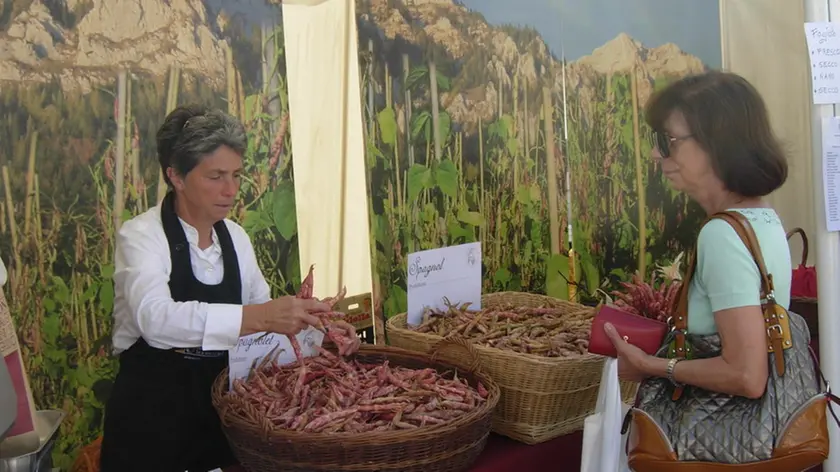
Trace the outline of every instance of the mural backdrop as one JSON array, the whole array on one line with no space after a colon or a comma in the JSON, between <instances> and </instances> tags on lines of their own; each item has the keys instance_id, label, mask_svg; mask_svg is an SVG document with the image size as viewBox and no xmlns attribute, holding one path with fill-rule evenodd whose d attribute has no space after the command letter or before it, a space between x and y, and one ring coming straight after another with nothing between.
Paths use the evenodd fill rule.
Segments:
<instances>
[{"instance_id":1,"label":"mural backdrop","mask_svg":"<svg viewBox=\"0 0 840 472\"><path fill-rule=\"evenodd\" d=\"M357 0L361 65L364 75L372 233L375 239L376 288L386 316L406 311L405 256L412 251L476 241L483 242L484 293L507 290L536 292L590 303L638 270L648 275L658 263L672 260L692 243L702 214L683 197L669 190L650 157L649 128L643 123L643 106L653 91L674 78L721 66L718 2L634 0L464 0ZM570 265L569 247L578 254Z\"/></svg>"},{"instance_id":2,"label":"mural backdrop","mask_svg":"<svg viewBox=\"0 0 840 472\"><path fill-rule=\"evenodd\" d=\"M673 257L690 243L700 215L682 198L668 191L650 160L646 128L638 113L652 90L674 77L721 66L717 2L630 0L466 0L357 0L368 162L377 295L387 316L405 310L405 255L411 251L479 240L484 244L485 291L522 290L567 297L570 285L582 301L590 301L629 273ZM275 295L292 292L300 282L280 9L267 0L9 0L0 4L0 252L11 273L6 287L39 408L61 408L69 414L55 452L56 465L67 471L80 447L100 435L103 409L117 365L110 351L114 225L154 205L162 194L153 136L168 110L193 101L224 108L244 119L250 136L246 176L234 217L248 230ZM574 276L569 274L569 221L579 257Z\"/></svg>"},{"instance_id":3,"label":"mural backdrop","mask_svg":"<svg viewBox=\"0 0 840 472\"><path fill-rule=\"evenodd\" d=\"M12 0L0 3L0 158L3 191L0 212L0 252L11 273L6 289L39 408L59 408L68 413L55 453L56 465L67 471L79 448L100 434L104 407L118 363L110 353L114 229L116 220L129 218L156 204L163 192L153 138L167 111L179 104L198 102L228 110L245 121L249 136L245 175L234 216L252 236L259 261L277 296L300 285L296 228L280 8L262 1L174 0Z\"/></svg>"}]
</instances>

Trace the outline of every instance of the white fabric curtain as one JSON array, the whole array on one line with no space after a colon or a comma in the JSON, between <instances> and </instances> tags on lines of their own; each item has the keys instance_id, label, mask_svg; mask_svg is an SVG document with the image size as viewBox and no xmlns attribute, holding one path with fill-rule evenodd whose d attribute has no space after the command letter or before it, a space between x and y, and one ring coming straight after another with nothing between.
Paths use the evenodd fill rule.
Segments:
<instances>
[{"instance_id":1,"label":"white fabric curtain","mask_svg":"<svg viewBox=\"0 0 840 472\"><path fill-rule=\"evenodd\" d=\"M775 131L787 148L789 160L789 176L786 184L770 197L770 203L776 208L788 229L801 226L809 236L815 233L815 205L813 194L813 174L811 168L811 87L809 75L810 68L804 33L804 7L802 1L782 0L721 0L721 25L724 68L747 78L761 93L767 104ZM798 263L802 247L797 238L791 241L793 263ZM809 256L809 263L813 265L815 249L813 243Z\"/></svg>"},{"instance_id":2,"label":"white fabric curtain","mask_svg":"<svg viewBox=\"0 0 840 472\"><path fill-rule=\"evenodd\" d=\"M344 284L350 296L372 292L371 263L363 128L357 50L357 34L354 2L346 0L285 0L282 5L287 75L301 271L304 276L311 264L315 264L315 297L334 296Z\"/></svg>"}]
</instances>

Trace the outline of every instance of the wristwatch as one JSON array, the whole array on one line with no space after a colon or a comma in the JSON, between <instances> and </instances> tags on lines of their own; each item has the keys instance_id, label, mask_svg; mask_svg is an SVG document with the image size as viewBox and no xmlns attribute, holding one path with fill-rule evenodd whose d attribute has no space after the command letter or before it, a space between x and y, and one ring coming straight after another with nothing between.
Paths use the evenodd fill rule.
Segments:
<instances>
[{"instance_id":1,"label":"wristwatch","mask_svg":"<svg viewBox=\"0 0 840 472\"><path fill-rule=\"evenodd\" d=\"M676 366L679 362L684 360L679 358L673 358L669 360L666 371L666 377L673 385L677 387L683 386L675 380L674 375L674 371Z\"/></svg>"}]
</instances>

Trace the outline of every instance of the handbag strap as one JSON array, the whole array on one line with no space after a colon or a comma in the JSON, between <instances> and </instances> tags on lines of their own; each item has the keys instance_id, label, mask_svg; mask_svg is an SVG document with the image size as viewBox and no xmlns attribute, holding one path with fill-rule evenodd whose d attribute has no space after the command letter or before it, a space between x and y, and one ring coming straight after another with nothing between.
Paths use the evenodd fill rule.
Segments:
<instances>
[{"instance_id":1,"label":"handbag strap","mask_svg":"<svg viewBox=\"0 0 840 472\"><path fill-rule=\"evenodd\" d=\"M726 211L711 215L704 223L704 225L714 219L721 219L730 224L750 253L759 271L761 284L760 293L763 303L768 302L774 297L774 286L771 273L769 274L755 233L748 219L738 211ZM695 244L695 249L677 299L676 315L673 321L675 329L685 331L688 326L688 299L690 282L695 275L698 249Z\"/></svg>"},{"instance_id":2,"label":"handbag strap","mask_svg":"<svg viewBox=\"0 0 840 472\"><path fill-rule=\"evenodd\" d=\"M807 261L809 253L809 242L807 236L805 232L802 228L796 227L789 231L786 235L787 240L790 241L791 237L795 234L799 234L801 238L803 248L802 253L800 265L802 266L806 266Z\"/></svg>"},{"instance_id":3,"label":"handbag strap","mask_svg":"<svg viewBox=\"0 0 840 472\"><path fill-rule=\"evenodd\" d=\"M774 287L772 275L768 273L764 259L755 233L748 219L738 211L724 211L712 215L704 222L703 226L714 219L720 219L726 221L735 231L750 253L758 269L760 278L760 296L767 330L769 350L774 353L776 369L779 375L783 375L785 366L783 352L784 348L790 346L790 335L787 331L788 322L775 302ZM674 342L674 356L680 359L685 359L690 348L686 344L686 334L688 326L688 303L690 284L695 274L696 270L698 248L696 244L677 299L672 322L675 333ZM683 388L679 387L674 392L672 398L676 401L682 393ZM780 318L784 319L784 325L780 322Z\"/></svg>"},{"instance_id":4,"label":"handbag strap","mask_svg":"<svg viewBox=\"0 0 840 472\"><path fill-rule=\"evenodd\" d=\"M825 390L824 394L827 400L827 408L836 423L840 428L840 420L833 408L833 404L840 405L840 398L832 393L830 384L822 372L818 358L813 348L809 345L808 349L818 376L817 382L819 387L825 386Z\"/></svg>"}]
</instances>

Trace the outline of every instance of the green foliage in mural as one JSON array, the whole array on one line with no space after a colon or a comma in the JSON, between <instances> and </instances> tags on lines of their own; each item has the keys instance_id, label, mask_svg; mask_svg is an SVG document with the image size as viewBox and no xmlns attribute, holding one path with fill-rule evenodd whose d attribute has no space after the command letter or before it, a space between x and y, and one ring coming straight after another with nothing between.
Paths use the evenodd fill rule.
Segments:
<instances>
[{"instance_id":1,"label":"green foliage in mural","mask_svg":"<svg viewBox=\"0 0 840 472\"><path fill-rule=\"evenodd\" d=\"M556 85L563 70L558 61L533 83L512 69L496 73L489 70L491 54L478 46L456 60L444 52L427 50L423 38L409 46L400 41L382 44L373 26L360 32L363 101L367 104L365 114L375 289L386 318L406 310L405 265L409 252L481 240L483 252L483 292L526 291L568 299L572 286L580 303L597 303L604 292L613 289L642 267L646 273L690 246L700 217L698 209L690 205L685 197L668 188L652 160L640 89L653 91L674 77L638 75L635 85L629 71L610 75L591 73L564 96ZM479 97L494 88L498 102L492 114L466 108L460 114L472 113L473 122L454 120L442 102L452 102L451 92L475 87ZM538 35L531 29L501 27L523 52L536 54ZM568 225L572 221L576 265L570 270ZM558 234L552 235L550 200L556 199ZM551 119L547 124L544 88L549 89ZM439 127L438 156L433 129L436 121ZM548 175L549 163L555 167L555 175ZM431 95L432 84L437 86L438 96ZM555 140L546 142L549 129ZM433 83L429 70L437 70ZM554 191L548 181L555 179ZM419 56L414 48L426 51Z\"/></svg>"},{"instance_id":2,"label":"green foliage in mural","mask_svg":"<svg viewBox=\"0 0 840 472\"><path fill-rule=\"evenodd\" d=\"M116 84L107 84L85 94L63 90L58 83L1 87L0 100L3 124L0 128L0 160L5 178L0 217L0 250L11 274L6 289L38 409L59 408L67 413L54 454L55 466L68 471L80 449L101 434L104 409L119 364L111 351L115 198L123 198L123 221L154 205L158 194L159 166L156 159L154 136L171 104L201 103L222 108L240 117L246 125L249 145L245 156L242 186L231 218L241 224L252 238L259 263L275 296L293 293L300 281L295 205L281 29L272 36L275 78L270 86L254 80L260 41L239 39L234 43L234 63L228 67L229 88L241 92L228 100L196 79L173 68L174 88L162 79L128 74L125 155L116 156L117 119L115 115ZM121 164L125 170L125 189L115 188L115 171ZM279 105L273 108L265 105L271 101Z\"/></svg>"}]
</instances>

